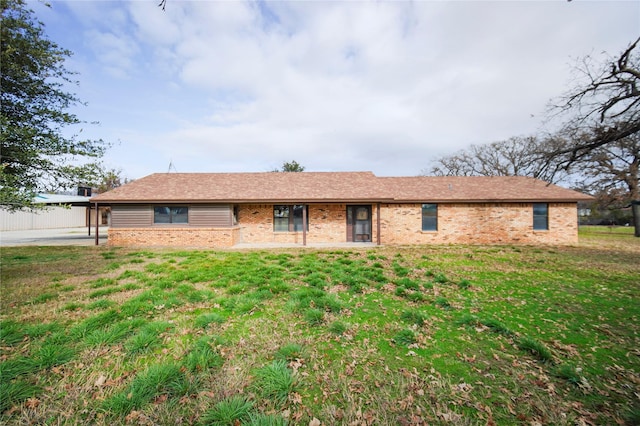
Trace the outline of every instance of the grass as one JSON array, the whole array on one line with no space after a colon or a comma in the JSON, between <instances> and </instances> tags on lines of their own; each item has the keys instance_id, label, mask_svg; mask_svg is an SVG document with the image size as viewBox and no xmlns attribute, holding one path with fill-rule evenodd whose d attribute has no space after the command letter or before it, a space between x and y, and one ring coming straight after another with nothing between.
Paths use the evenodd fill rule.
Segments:
<instances>
[{"instance_id":1,"label":"grass","mask_svg":"<svg viewBox=\"0 0 640 426\"><path fill-rule=\"evenodd\" d=\"M255 378L254 387L259 395L263 398L273 400L277 405L281 406L286 402L291 392L295 391L296 383L296 378L293 372L287 365L286 361L282 360L276 360L269 364L255 371Z\"/></svg>"},{"instance_id":2,"label":"grass","mask_svg":"<svg viewBox=\"0 0 640 426\"><path fill-rule=\"evenodd\" d=\"M249 419L253 406L252 402L240 396L234 396L219 402L204 414L202 420L202 424L214 426L218 425L225 426L241 424Z\"/></svg>"},{"instance_id":3,"label":"grass","mask_svg":"<svg viewBox=\"0 0 640 426\"><path fill-rule=\"evenodd\" d=\"M114 416L120 416L129 414L132 410L137 409L150 402L155 398L162 395L171 395L183 388L184 376L179 366L172 364L154 364L136 376L128 387L107 399L103 404L104 409Z\"/></svg>"},{"instance_id":4,"label":"grass","mask_svg":"<svg viewBox=\"0 0 640 426\"><path fill-rule=\"evenodd\" d=\"M640 393L640 320L640 240L615 232L582 232L581 243L574 247L480 246L388 247L341 250L205 251L140 250L97 247L55 247L3 248L1 253L0 356L0 424L29 424L242 424L265 425L306 424L379 424L637 424L640 412L636 395Z\"/></svg>"},{"instance_id":5,"label":"grass","mask_svg":"<svg viewBox=\"0 0 640 426\"><path fill-rule=\"evenodd\" d=\"M403 346L409 346L416 343L416 334L413 330L409 329L403 329L396 333L393 338L392 341L397 344Z\"/></svg>"},{"instance_id":6,"label":"grass","mask_svg":"<svg viewBox=\"0 0 640 426\"><path fill-rule=\"evenodd\" d=\"M593 226L582 225L578 228L581 234L587 234L591 233L596 234L614 234L619 235L634 236L634 228L631 226L605 226L607 225Z\"/></svg>"},{"instance_id":7,"label":"grass","mask_svg":"<svg viewBox=\"0 0 640 426\"><path fill-rule=\"evenodd\" d=\"M296 360L304 357L304 349L302 345L295 343L289 343L279 348L275 355L276 359L284 360L288 362Z\"/></svg>"},{"instance_id":8,"label":"grass","mask_svg":"<svg viewBox=\"0 0 640 426\"><path fill-rule=\"evenodd\" d=\"M542 343L530 337L525 336L520 338L517 343L518 347L524 351L528 352L543 362L553 362L553 356L548 348Z\"/></svg>"}]
</instances>

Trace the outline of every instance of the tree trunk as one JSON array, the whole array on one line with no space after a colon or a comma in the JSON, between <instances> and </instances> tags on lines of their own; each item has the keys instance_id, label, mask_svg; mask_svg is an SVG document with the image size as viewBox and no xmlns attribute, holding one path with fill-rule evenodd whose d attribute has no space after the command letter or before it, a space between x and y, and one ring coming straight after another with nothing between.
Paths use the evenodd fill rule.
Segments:
<instances>
[{"instance_id":1,"label":"tree trunk","mask_svg":"<svg viewBox=\"0 0 640 426\"><path fill-rule=\"evenodd\" d=\"M633 218L634 228L634 233L635 237L640 237L640 201L632 201L631 204Z\"/></svg>"}]
</instances>

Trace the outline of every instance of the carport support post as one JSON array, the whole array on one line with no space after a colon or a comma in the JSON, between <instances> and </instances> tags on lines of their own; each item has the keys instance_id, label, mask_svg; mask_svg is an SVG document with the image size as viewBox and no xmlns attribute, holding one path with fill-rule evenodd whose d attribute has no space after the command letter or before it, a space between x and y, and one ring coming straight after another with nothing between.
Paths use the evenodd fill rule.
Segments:
<instances>
[{"instance_id":1,"label":"carport support post","mask_svg":"<svg viewBox=\"0 0 640 426\"><path fill-rule=\"evenodd\" d=\"M303 246L306 246L307 226L307 214L306 210L307 206L303 204L302 215L302 219L303 239Z\"/></svg>"},{"instance_id":2,"label":"carport support post","mask_svg":"<svg viewBox=\"0 0 640 426\"><path fill-rule=\"evenodd\" d=\"M381 230L381 223L380 212L381 208L380 207L380 203L377 203L376 210L376 215L377 237L377 245L381 245L381 234L380 236Z\"/></svg>"},{"instance_id":3,"label":"carport support post","mask_svg":"<svg viewBox=\"0 0 640 426\"><path fill-rule=\"evenodd\" d=\"M95 245L98 246L99 244L99 212L98 203L95 203L95 208L96 212L95 219Z\"/></svg>"},{"instance_id":4,"label":"carport support post","mask_svg":"<svg viewBox=\"0 0 640 426\"><path fill-rule=\"evenodd\" d=\"M87 208L86 206L86 218L88 230L88 236L91 236L91 222L90 224L91 218L91 207L90 204Z\"/></svg>"}]
</instances>

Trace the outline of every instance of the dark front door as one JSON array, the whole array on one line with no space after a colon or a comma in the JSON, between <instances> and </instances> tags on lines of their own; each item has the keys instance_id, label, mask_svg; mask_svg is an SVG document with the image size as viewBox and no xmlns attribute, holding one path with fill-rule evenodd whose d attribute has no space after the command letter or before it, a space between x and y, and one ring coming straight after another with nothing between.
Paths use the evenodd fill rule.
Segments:
<instances>
[{"instance_id":1,"label":"dark front door","mask_svg":"<svg viewBox=\"0 0 640 426\"><path fill-rule=\"evenodd\" d=\"M372 235L371 234L372 225L371 214L371 205L358 205L356 206L347 206L347 241L352 242L371 242Z\"/></svg>"}]
</instances>

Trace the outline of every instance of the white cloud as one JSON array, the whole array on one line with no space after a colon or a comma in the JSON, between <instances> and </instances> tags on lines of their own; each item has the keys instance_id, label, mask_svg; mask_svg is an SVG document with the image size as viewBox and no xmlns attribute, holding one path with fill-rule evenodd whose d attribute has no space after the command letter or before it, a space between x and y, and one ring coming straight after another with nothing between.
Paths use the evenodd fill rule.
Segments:
<instances>
[{"instance_id":1,"label":"white cloud","mask_svg":"<svg viewBox=\"0 0 640 426\"><path fill-rule=\"evenodd\" d=\"M137 68L136 59L139 54L139 49L136 43L126 34L120 35L110 32L88 31L86 34L87 42L94 51L103 69L108 73L117 78L127 78Z\"/></svg>"},{"instance_id":2,"label":"white cloud","mask_svg":"<svg viewBox=\"0 0 640 426\"><path fill-rule=\"evenodd\" d=\"M121 112L101 118L106 136L126 134L133 152L151 152L134 166L142 174L164 169L171 158L181 171L269 170L295 158L309 170L372 170L379 174L411 175L428 166L429 159L469 145L537 132L547 100L566 90L570 59L605 50L615 54L636 36L640 4L636 2L297 2L224 2L220 1L186 2L170 0L165 12L149 1L120 3L92 2L88 5L69 2L82 24L100 66L129 77L132 83L123 88L117 79L98 82L107 87L97 101ZM127 97L123 103L114 93Z\"/></svg>"}]
</instances>

